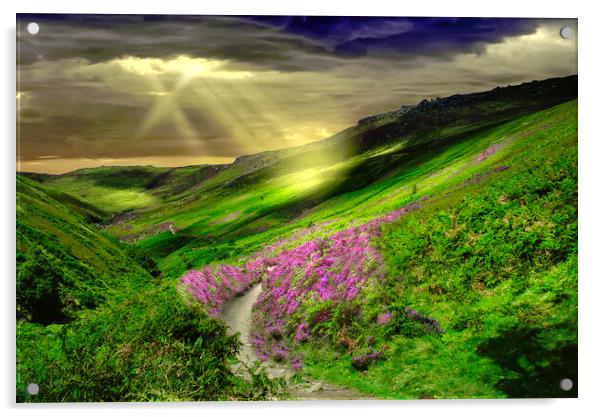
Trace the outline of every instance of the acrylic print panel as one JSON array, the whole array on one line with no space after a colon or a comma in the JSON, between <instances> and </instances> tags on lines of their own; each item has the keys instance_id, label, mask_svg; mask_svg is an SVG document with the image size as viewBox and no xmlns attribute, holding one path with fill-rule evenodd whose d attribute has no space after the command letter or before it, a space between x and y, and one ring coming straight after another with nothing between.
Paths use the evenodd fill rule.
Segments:
<instances>
[{"instance_id":1,"label":"acrylic print panel","mask_svg":"<svg viewBox=\"0 0 602 417\"><path fill-rule=\"evenodd\" d=\"M498 398L577 397L577 21L569 19L493 18L92 15L17 15L17 314L16 401L21 402Z\"/></svg>"}]
</instances>

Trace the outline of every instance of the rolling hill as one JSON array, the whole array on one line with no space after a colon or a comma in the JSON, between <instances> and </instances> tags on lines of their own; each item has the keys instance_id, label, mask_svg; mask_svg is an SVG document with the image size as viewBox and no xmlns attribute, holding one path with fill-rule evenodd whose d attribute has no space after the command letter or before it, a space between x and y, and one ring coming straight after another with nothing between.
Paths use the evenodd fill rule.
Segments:
<instances>
[{"instance_id":1,"label":"rolling hill","mask_svg":"<svg viewBox=\"0 0 602 417\"><path fill-rule=\"evenodd\" d=\"M44 176L43 185L66 192L116 215L107 227L109 233L129 242L137 242L161 258L164 271L173 277L188 268L243 252L251 254L260 242L269 242L302 226L319 221L322 206L327 210L333 201L346 200L343 196L356 196L348 209L377 193L386 194L392 187L404 185L408 191L414 186L418 189L434 168L441 169L441 163L457 158L460 151L477 153L486 143L485 138L500 125L513 119L576 97L577 77L573 76L499 88L486 92L425 101L415 106L403 106L401 110L367 118L331 138L299 147L240 157L233 164L176 168L132 167L106 167L80 170L59 176ZM367 217L379 214L385 207L373 205L359 215ZM235 244L247 236L243 249Z\"/></svg>"},{"instance_id":2,"label":"rolling hill","mask_svg":"<svg viewBox=\"0 0 602 417\"><path fill-rule=\"evenodd\" d=\"M205 315L208 305L189 309L177 293L183 274L190 273L201 289L210 275L215 293L229 294L234 281L265 283L254 314L255 345L265 356L303 364L303 373L385 398L473 398L577 395L558 391L559 378L577 379L577 145L577 76L497 88L490 91L431 100L365 119L332 137L303 146L239 157L231 164L170 168L142 167L107 167L84 169L61 175L18 174L18 282L24 282L19 297L47 300L50 305L19 301L23 321L45 324L63 322L76 317L82 333L81 347L97 337L96 326L107 332L128 322L117 344L108 344L107 351L135 346L136 332L144 334L144 343L153 346L151 331L159 331L166 350L180 346L186 362L191 360L196 340L222 339L221 329ZM215 391L197 395L182 385L172 392L147 392L141 384L134 389L139 398L211 398ZM224 367L219 367L219 376L231 382L226 391L248 397L248 387L232 381ZM127 399L127 392L107 393L97 386L85 395ZM213 343L210 348L220 366L236 349L219 350ZM119 383L131 377L119 372L120 355L109 356ZM156 366L156 358L139 351L130 366L139 358ZM150 260L156 260L162 275L153 277ZM147 327L134 325L147 315L153 318ZM161 386L160 376L151 376L152 387ZM200 327L213 335L198 339ZM79 332L74 325L66 325L77 339ZM100 375L104 365L91 359ZM187 314L199 322L189 324Z\"/></svg>"}]
</instances>

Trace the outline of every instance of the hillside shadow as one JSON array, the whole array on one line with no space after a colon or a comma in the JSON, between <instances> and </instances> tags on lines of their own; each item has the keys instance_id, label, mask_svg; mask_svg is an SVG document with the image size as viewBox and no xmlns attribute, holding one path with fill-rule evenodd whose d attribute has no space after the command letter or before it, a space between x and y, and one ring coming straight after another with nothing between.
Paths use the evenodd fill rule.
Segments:
<instances>
[{"instance_id":1,"label":"hillside shadow","mask_svg":"<svg viewBox=\"0 0 602 417\"><path fill-rule=\"evenodd\" d=\"M532 329L513 329L507 331L479 346L478 353L493 360L503 368L516 373L517 377L504 379L497 384L497 388L503 391L511 398L578 398L578 366L577 344L570 344L566 346L550 350L545 347L542 334ZM571 390L565 391L560 388L560 381L568 377L574 384Z\"/></svg>"}]
</instances>

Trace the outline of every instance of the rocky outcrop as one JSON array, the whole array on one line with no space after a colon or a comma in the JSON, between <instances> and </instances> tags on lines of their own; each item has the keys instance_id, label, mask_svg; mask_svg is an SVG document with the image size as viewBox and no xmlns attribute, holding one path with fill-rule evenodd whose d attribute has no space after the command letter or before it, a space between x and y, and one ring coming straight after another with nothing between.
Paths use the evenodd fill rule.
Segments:
<instances>
[{"instance_id":1,"label":"rocky outcrop","mask_svg":"<svg viewBox=\"0 0 602 417\"><path fill-rule=\"evenodd\" d=\"M360 150L365 150L398 140L407 139L412 146L441 140L441 129L450 129L463 127L484 128L505 122L511 119L559 104L577 97L577 75L560 78L554 78L541 81L533 81L514 86L498 87L488 91L468 94L457 94L444 98L426 99L414 106L403 106L397 110L363 118L357 123L355 132L345 139L359 146Z\"/></svg>"},{"instance_id":2,"label":"rocky outcrop","mask_svg":"<svg viewBox=\"0 0 602 417\"><path fill-rule=\"evenodd\" d=\"M412 110L416 106L410 105L403 105L397 110L367 117L363 118L358 121L358 125L365 125L375 121L382 120L390 118L395 118L400 117Z\"/></svg>"}]
</instances>

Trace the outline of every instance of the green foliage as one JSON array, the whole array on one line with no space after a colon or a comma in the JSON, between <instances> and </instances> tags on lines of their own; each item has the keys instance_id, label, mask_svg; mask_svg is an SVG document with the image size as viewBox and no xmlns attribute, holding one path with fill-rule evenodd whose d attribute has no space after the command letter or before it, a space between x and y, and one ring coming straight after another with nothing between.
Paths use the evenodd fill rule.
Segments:
<instances>
[{"instance_id":1,"label":"green foliage","mask_svg":"<svg viewBox=\"0 0 602 417\"><path fill-rule=\"evenodd\" d=\"M128 245L127 248L127 255L131 258L151 275L156 278L160 276L161 272L158 267L157 261L154 255L149 251L139 246Z\"/></svg>"},{"instance_id":2,"label":"green foliage","mask_svg":"<svg viewBox=\"0 0 602 417\"><path fill-rule=\"evenodd\" d=\"M16 285L17 303L17 317L25 318L31 321L47 324L64 320L63 305L59 292L63 282L62 267L59 261L40 247L36 247L30 254L29 260L20 253L22 259L16 259L20 266L17 275Z\"/></svg>"},{"instance_id":3,"label":"green foliage","mask_svg":"<svg viewBox=\"0 0 602 417\"><path fill-rule=\"evenodd\" d=\"M273 394L276 387L256 373L254 382L247 382L232 375L228 363L240 348L236 337L226 335L226 328L217 320L208 318L201 310L186 306L172 286L146 291L121 302L110 302L81 319L62 325L41 326L36 324L20 324L17 328L17 401L53 402L122 401L188 401L230 399L261 399ZM24 391L29 381L40 384L40 394L32 398Z\"/></svg>"}]
</instances>

